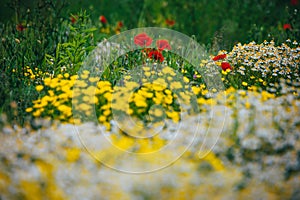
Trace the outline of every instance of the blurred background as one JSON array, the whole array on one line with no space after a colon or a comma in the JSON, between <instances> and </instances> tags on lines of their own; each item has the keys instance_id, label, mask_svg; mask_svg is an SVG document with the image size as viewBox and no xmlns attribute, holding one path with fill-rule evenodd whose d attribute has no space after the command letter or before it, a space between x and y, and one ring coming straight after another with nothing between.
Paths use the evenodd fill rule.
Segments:
<instances>
[{"instance_id":1,"label":"blurred background","mask_svg":"<svg viewBox=\"0 0 300 200\"><path fill-rule=\"evenodd\" d=\"M221 49L231 49L234 44L238 42L244 43L254 41L260 42L273 39L277 42L282 42L287 38L299 38L299 23L300 19L298 10L299 6L298 0L217 0L213 1L209 0L188 0L190 1L176 0L169 1L163 0L88 0L64 0L52 1L30 0L2 0L0 10L0 23L4 24L8 22L16 24L23 23L36 15L41 24L50 25L55 22L55 18L69 18L70 14L79 12L81 9L86 10L94 24L99 23L99 16L104 15L110 25L120 20L124 24L124 28L129 29L146 26L166 27L195 37L198 42L205 44L208 48ZM284 24L289 24L291 28L287 28Z\"/></svg>"}]
</instances>

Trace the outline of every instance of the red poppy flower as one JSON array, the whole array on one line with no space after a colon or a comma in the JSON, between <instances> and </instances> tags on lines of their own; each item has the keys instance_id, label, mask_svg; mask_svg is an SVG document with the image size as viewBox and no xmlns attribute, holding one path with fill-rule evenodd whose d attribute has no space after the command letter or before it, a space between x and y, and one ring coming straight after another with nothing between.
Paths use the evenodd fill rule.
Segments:
<instances>
[{"instance_id":1,"label":"red poppy flower","mask_svg":"<svg viewBox=\"0 0 300 200\"><path fill-rule=\"evenodd\" d=\"M163 62L164 58L161 52L157 50L155 50L151 51L148 55L148 57L152 59L152 58L161 62Z\"/></svg>"},{"instance_id":2,"label":"red poppy flower","mask_svg":"<svg viewBox=\"0 0 300 200\"><path fill-rule=\"evenodd\" d=\"M20 24L16 25L17 32L18 31L20 31L21 32L25 30L26 28L23 24Z\"/></svg>"},{"instance_id":3,"label":"red poppy flower","mask_svg":"<svg viewBox=\"0 0 300 200\"><path fill-rule=\"evenodd\" d=\"M211 60L216 61L226 58L226 54L221 54L216 56Z\"/></svg>"},{"instance_id":4,"label":"red poppy flower","mask_svg":"<svg viewBox=\"0 0 300 200\"><path fill-rule=\"evenodd\" d=\"M101 15L99 18L99 21L104 24L108 23L107 22L107 18L106 20L105 16Z\"/></svg>"},{"instance_id":5,"label":"red poppy flower","mask_svg":"<svg viewBox=\"0 0 300 200\"><path fill-rule=\"evenodd\" d=\"M292 0L290 1L291 5L295 6L298 5L299 1L298 3L298 0Z\"/></svg>"},{"instance_id":6,"label":"red poppy flower","mask_svg":"<svg viewBox=\"0 0 300 200\"><path fill-rule=\"evenodd\" d=\"M134 38L134 42L135 44L140 46L142 47L146 46L150 46L152 42L152 38L150 37L145 33L141 33L137 35Z\"/></svg>"},{"instance_id":7,"label":"red poppy flower","mask_svg":"<svg viewBox=\"0 0 300 200\"><path fill-rule=\"evenodd\" d=\"M120 20L117 24L116 29L115 27L116 34L117 32L118 34L123 26L123 24Z\"/></svg>"},{"instance_id":8,"label":"red poppy flower","mask_svg":"<svg viewBox=\"0 0 300 200\"><path fill-rule=\"evenodd\" d=\"M120 20L117 24L117 25L119 28L123 27L123 24Z\"/></svg>"},{"instance_id":9,"label":"red poppy flower","mask_svg":"<svg viewBox=\"0 0 300 200\"><path fill-rule=\"evenodd\" d=\"M175 20L166 19L165 22L168 26L174 26L175 22Z\"/></svg>"},{"instance_id":10,"label":"red poppy flower","mask_svg":"<svg viewBox=\"0 0 300 200\"><path fill-rule=\"evenodd\" d=\"M283 27L284 30L288 30L287 29L291 30L292 28L290 24L284 24Z\"/></svg>"},{"instance_id":11,"label":"red poppy flower","mask_svg":"<svg viewBox=\"0 0 300 200\"><path fill-rule=\"evenodd\" d=\"M77 19L77 16L71 16L70 19L72 24L76 23Z\"/></svg>"},{"instance_id":12,"label":"red poppy flower","mask_svg":"<svg viewBox=\"0 0 300 200\"><path fill-rule=\"evenodd\" d=\"M166 49L171 50L171 47L168 41L166 40L157 40L156 43L158 50L162 51L162 50Z\"/></svg>"},{"instance_id":13,"label":"red poppy flower","mask_svg":"<svg viewBox=\"0 0 300 200\"><path fill-rule=\"evenodd\" d=\"M228 69L232 70L230 69L232 69L231 65L227 62L222 62L221 65L222 70L225 71Z\"/></svg>"}]
</instances>

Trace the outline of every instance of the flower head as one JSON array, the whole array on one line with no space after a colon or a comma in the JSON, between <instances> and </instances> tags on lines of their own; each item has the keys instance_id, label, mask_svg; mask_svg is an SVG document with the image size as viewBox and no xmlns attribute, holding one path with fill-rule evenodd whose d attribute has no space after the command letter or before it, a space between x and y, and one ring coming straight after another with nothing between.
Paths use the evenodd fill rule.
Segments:
<instances>
[{"instance_id":1,"label":"flower head","mask_svg":"<svg viewBox=\"0 0 300 200\"><path fill-rule=\"evenodd\" d=\"M171 50L171 47L168 41L166 40L157 40L156 42L157 48L161 51L165 49Z\"/></svg>"},{"instance_id":2,"label":"flower head","mask_svg":"<svg viewBox=\"0 0 300 200\"><path fill-rule=\"evenodd\" d=\"M108 23L107 22L107 18L106 20L105 16L101 15L99 18L99 21L104 24Z\"/></svg>"},{"instance_id":3,"label":"flower head","mask_svg":"<svg viewBox=\"0 0 300 200\"><path fill-rule=\"evenodd\" d=\"M20 24L16 25L17 32L18 31L20 31L21 32L25 30L26 28L23 24Z\"/></svg>"},{"instance_id":4,"label":"flower head","mask_svg":"<svg viewBox=\"0 0 300 200\"><path fill-rule=\"evenodd\" d=\"M76 22L78 18L78 16L73 16L73 14L70 18L70 20L72 24L76 23Z\"/></svg>"},{"instance_id":5,"label":"flower head","mask_svg":"<svg viewBox=\"0 0 300 200\"><path fill-rule=\"evenodd\" d=\"M119 21L118 22L116 26L115 31L116 33L120 33L120 31L123 26L123 22Z\"/></svg>"},{"instance_id":6,"label":"flower head","mask_svg":"<svg viewBox=\"0 0 300 200\"><path fill-rule=\"evenodd\" d=\"M120 20L117 24L117 25L119 28L123 27L123 22L121 21Z\"/></svg>"},{"instance_id":7,"label":"flower head","mask_svg":"<svg viewBox=\"0 0 300 200\"><path fill-rule=\"evenodd\" d=\"M226 54L221 54L216 56L211 60L216 61L226 58Z\"/></svg>"},{"instance_id":8,"label":"flower head","mask_svg":"<svg viewBox=\"0 0 300 200\"><path fill-rule=\"evenodd\" d=\"M142 47L146 46L150 46L152 42L152 38L150 37L145 33L141 33L137 35L134 38L134 42L135 44L140 46Z\"/></svg>"},{"instance_id":9,"label":"flower head","mask_svg":"<svg viewBox=\"0 0 300 200\"><path fill-rule=\"evenodd\" d=\"M288 30L287 29L291 30L292 29L291 24L284 24L283 27L284 30Z\"/></svg>"},{"instance_id":10,"label":"flower head","mask_svg":"<svg viewBox=\"0 0 300 200\"><path fill-rule=\"evenodd\" d=\"M43 91L44 86L42 85L37 85L36 88L36 89L39 93L42 89Z\"/></svg>"},{"instance_id":11,"label":"flower head","mask_svg":"<svg viewBox=\"0 0 300 200\"><path fill-rule=\"evenodd\" d=\"M149 58L152 58L161 62L163 62L164 58L161 52L157 50L155 50L151 51L148 55Z\"/></svg>"},{"instance_id":12,"label":"flower head","mask_svg":"<svg viewBox=\"0 0 300 200\"><path fill-rule=\"evenodd\" d=\"M222 62L221 65L222 70L227 71L225 70L230 69L231 70L232 69L231 65L227 62Z\"/></svg>"},{"instance_id":13,"label":"flower head","mask_svg":"<svg viewBox=\"0 0 300 200\"><path fill-rule=\"evenodd\" d=\"M166 19L165 22L168 26L174 26L175 22L175 20Z\"/></svg>"}]
</instances>

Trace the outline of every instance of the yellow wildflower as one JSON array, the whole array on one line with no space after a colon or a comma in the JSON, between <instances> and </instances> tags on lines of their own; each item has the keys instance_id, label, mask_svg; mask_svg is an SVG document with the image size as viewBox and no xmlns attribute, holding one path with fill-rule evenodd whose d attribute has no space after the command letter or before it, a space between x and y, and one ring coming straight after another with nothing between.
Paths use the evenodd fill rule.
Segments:
<instances>
[{"instance_id":1,"label":"yellow wildflower","mask_svg":"<svg viewBox=\"0 0 300 200\"><path fill-rule=\"evenodd\" d=\"M79 106L79 109L85 111L89 110L90 109L92 108L87 104L83 103L82 102Z\"/></svg>"},{"instance_id":2,"label":"yellow wildflower","mask_svg":"<svg viewBox=\"0 0 300 200\"><path fill-rule=\"evenodd\" d=\"M137 107L147 107L148 106L146 102L142 100L138 99L140 100L136 100L135 103Z\"/></svg>"},{"instance_id":3,"label":"yellow wildflower","mask_svg":"<svg viewBox=\"0 0 300 200\"><path fill-rule=\"evenodd\" d=\"M198 95L200 93L201 89L200 88L196 86L192 86L192 90L195 95Z\"/></svg>"},{"instance_id":4,"label":"yellow wildflower","mask_svg":"<svg viewBox=\"0 0 300 200\"><path fill-rule=\"evenodd\" d=\"M36 88L36 89L39 93L42 89L43 91L44 86L42 85L37 85Z\"/></svg>"},{"instance_id":5,"label":"yellow wildflower","mask_svg":"<svg viewBox=\"0 0 300 200\"><path fill-rule=\"evenodd\" d=\"M165 88L165 86L158 84L152 84L153 91L154 90L159 91L163 91Z\"/></svg>"},{"instance_id":6,"label":"yellow wildflower","mask_svg":"<svg viewBox=\"0 0 300 200\"><path fill-rule=\"evenodd\" d=\"M144 72L144 74L146 77L150 77L151 75L151 73L147 71L148 72Z\"/></svg>"},{"instance_id":7,"label":"yellow wildflower","mask_svg":"<svg viewBox=\"0 0 300 200\"><path fill-rule=\"evenodd\" d=\"M58 74L57 77L58 79L62 79L63 77L63 75L62 74Z\"/></svg>"},{"instance_id":8,"label":"yellow wildflower","mask_svg":"<svg viewBox=\"0 0 300 200\"><path fill-rule=\"evenodd\" d=\"M99 122L103 122L106 121L106 116L101 115L101 116L98 117Z\"/></svg>"},{"instance_id":9,"label":"yellow wildflower","mask_svg":"<svg viewBox=\"0 0 300 200\"><path fill-rule=\"evenodd\" d=\"M29 107L28 109L27 107L25 111L28 112L32 112L33 108Z\"/></svg>"},{"instance_id":10,"label":"yellow wildflower","mask_svg":"<svg viewBox=\"0 0 300 200\"><path fill-rule=\"evenodd\" d=\"M65 78L69 78L70 77L69 73L65 73L64 76Z\"/></svg>"},{"instance_id":11,"label":"yellow wildflower","mask_svg":"<svg viewBox=\"0 0 300 200\"><path fill-rule=\"evenodd\" d=\"M189 83L189 79L187 77L183 77L183 81L186 83Z\"/></svg>"},{"instance_id":12,"label":"yellow wildflower","mask_svg":"<svg viewBox=\"0 0 300 200\"><path fill-rule=\"evenodd\" d=\"M171 89L173 90L174 89L178 89L182 88L182 86L180 82L176 81L177 82L172 82L170 85Z\"/></svg>"},{"instance_id":13,"label":"yellow wildflower","mask_svg":"<svg viewBox=\"0 0 300 200\"><path fill-rule=\"evenodd\" d=\"M35 117L39 117L41 114L40 110L36 110L35 113L34 111L32 115Z\"/></svg>"},{"instance_id":14,"label":"yellow wildflower","mask_svg":"<svg viewBox=\"0 0 300 200\"><path fill-rule=\"evenodd\" d=\"M104 116L107 116L111 114L111 111L109 110L105 110L103 113Z\"/></svg>"},{"instance_id":15,"label":"yellow wildflower","mask_svg":"<svg viewBox=\"0 0 300 200\"><path fill-rule=\"evenodd\" d=\"M168 96L164 98L164 102L167 104L172 104L173 100L173 97L172 96Z\"/></svg>"}]
</instances>

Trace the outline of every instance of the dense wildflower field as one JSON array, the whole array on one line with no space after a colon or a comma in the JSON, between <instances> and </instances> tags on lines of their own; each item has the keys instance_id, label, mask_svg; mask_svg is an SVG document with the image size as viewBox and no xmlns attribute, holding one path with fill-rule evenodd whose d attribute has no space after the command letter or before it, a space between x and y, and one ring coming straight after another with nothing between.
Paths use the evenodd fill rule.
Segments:
<instances>
[{"instance_id":1,"label":"dense wildflower field","mask_svg":"<svg viewBox=\"0 0 300 200\"><path fill-rule=\"evenodd\" d=\"M0 199L300 199L300 64L299 24L293 20L281 25L275 32L270 28L271 37L260 40L255 36L265 31L256 32L251 41L237 42L228 48L213 50L199 44L193 39L174 30L182 25L170 16L154 22L152 17L148 24L161 22L163 28L152 27L127 30L126 20L110 21L106 15L100 13L96 26L86 11L81 11L64 18L49 16L44 20L52 26L41 26L29 13L27 21L15 25L1 24L2 40L0 51L3 56L1 63L2 67L0 134ZM293 19L298 17L298 1L290 1L286 8L292 10ZM56 14L60 4L44 3L45 9ZM191 6L187 3L182 12ZM144 7L150 6L145 2Z\"/></svg>"}]
</instances>

